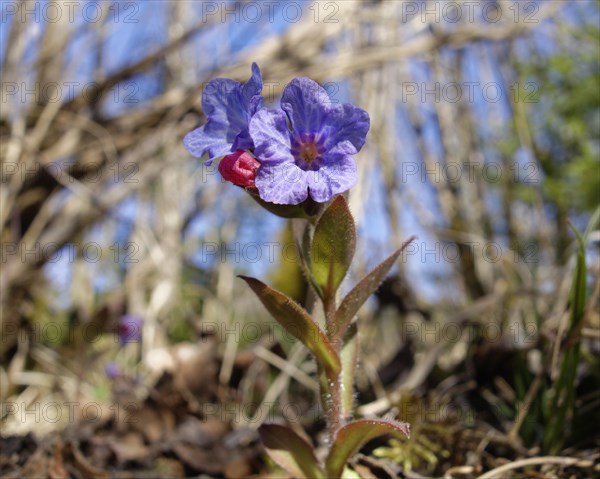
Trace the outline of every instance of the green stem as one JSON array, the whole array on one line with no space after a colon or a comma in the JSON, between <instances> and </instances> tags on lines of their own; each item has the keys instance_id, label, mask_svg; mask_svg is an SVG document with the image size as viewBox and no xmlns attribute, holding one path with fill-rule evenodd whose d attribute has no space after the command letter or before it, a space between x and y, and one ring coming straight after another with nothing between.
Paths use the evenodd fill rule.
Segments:
<instances>
[{"instance_id":1,"label":"green stem","mask_svg":"<svg viewBox=\"0 0 600 479\"><path fill-rule=\"evenodd\" d=\"M338 429L345 424L345 416L343 396L343 369L336 375L326 373L324 368L317 362L318 370L321 402L327 424L328 444L332 444ZM335 325L336 307L336 298L326 294L321 296L325 314L327 335L337 354L341 354L343 339L338 336ZM302 246L307 245L306 240L312 241L311 234L312 224L307 221L301 227L298 220L294 220L296 242L301 253L301 264L306 274L307 278L313 285L318 292L319 288L312 279L312 275L308 266L307 249Z\"/></svg>"},{"instance_id":2,"label":"green stem","mask_svg":"<svg viewBox=\"0 0 600 479\"><path fill-rule=\"evenodd\" d=\"M342 380L343 376L343 363L341 372L333 377L327 377L327 389L325 409L328 434L329 438L329 444L332 444L338 429L345 424L345 418L343 402ZM335 328L335 320L336 306L335 297L329 297L324 300L323 304L325 312L327 330L327 334L337 354L341 355L342 341L337 338L337 332Z\"/></svg>"}]
</instances>

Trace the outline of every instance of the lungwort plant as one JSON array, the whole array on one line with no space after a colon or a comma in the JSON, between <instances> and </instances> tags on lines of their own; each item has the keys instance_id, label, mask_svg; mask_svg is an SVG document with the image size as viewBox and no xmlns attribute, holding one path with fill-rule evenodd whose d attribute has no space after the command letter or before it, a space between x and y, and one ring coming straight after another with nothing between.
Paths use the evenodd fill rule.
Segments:
<instances>
[{"instance_id":1,"label":"lungwort plant","mask_svg":"<svg viewBox=\"0 0 600 479\"><path fill-rule=\"evenodd\" d=\"M207 123L186 135L184 144L190 153L198 157L208 156L207 165L220 158L219 170L224 179L242 188L267 210L279 216L293 219L300 255L301 267L324 308L325 324L320 325L309 312L287 296L254 278L241 276L273 317L314 355L318 368L321 402L327 425L327 453L322 463L308 442L291 429L275 424L260 426L259 433L267 452L275 462L295 478L341 478L351 455L369 440L388 433L409 435L409 424L386 419L353 419L353 384L357 360L357 327L354 319L359 309L382 282L408 242L386 259L357 284L340 301L338 290L352 262L356 244L355 223L344 195L358 180L354 157L364 145L370 122L367 112L353 105L333 103L320 85L308 78L295 78L283 91L280 110L263 108L262 79L258 65L252 64L252 77L243 85L229 79L215 79L208 83L203 93L202 108L207 117Z\"/></svg>"}]
</instances>

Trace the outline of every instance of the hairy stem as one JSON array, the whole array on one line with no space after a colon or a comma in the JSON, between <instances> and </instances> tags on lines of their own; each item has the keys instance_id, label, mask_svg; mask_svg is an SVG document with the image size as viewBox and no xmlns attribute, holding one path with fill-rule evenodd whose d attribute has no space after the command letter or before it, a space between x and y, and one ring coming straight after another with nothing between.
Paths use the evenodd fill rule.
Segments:
<instances>
[{"instance_id":1,"label":"hairy stem","mask_svg":"<svg viewBox=\"0 0 600 479\"><path fill-rule=\"evenodd\" d=\"M327 389L325 409L327 427L329 439L329 444L332 444L338 429L344 425L345 421L343 402L342 380L343 376L343 364L341 372L334 377L327 377ZM342 340L337 338L335 323L336 303L334 298L326 298L323 303L326 318L327 334L337 354L341 354L342 344Z\"/></svg>"},{"instance_id":2,"label":"hairy stem","mask_svg":"<svg viewBox=\"0 0 600 479\"><path fill-rule=\"evenodd\" d=\"M318 364L318 369L321 403L325 416L327 426L328 444L332 444L338 429L345 424L345 416L343 400L343 370L337 375L327 374L324 368ZM301 265L305 272L308 281L311 281L311 275L308 266L308 259L305 246L307 239L312 242L312 224L306 221L292 220L292 226L294 230L296 243L300 253ZM335 293L331 296L325 295L323 306L325 314L327 335L338 355L341 353L343 341L337 333L335 323L336 309L336 302Z\"/></svg>"}]
</instances>

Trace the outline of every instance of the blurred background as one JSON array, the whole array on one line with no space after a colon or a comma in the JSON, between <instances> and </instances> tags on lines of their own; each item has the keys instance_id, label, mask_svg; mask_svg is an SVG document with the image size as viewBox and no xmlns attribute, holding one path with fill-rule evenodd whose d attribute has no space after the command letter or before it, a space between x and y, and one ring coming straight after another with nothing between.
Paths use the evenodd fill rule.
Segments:
<instances>
[{"instance_id":1,"label":"blurred background","mask_svg":"<svg viewBox=\"0 0 600 479\"><path fill-rule=\"evenodd\" d=\"M149 471L157 476L265 477L276 468L264 458L255 431L262 421L280 419L306 429L316 443L323 427L317 407L315 371L307 352L276 327L236 274L254 274L303 303L307 296L288 222L265 213L250 197L184 151L181 137L204 121L200 98L206 82L218 76L247 81L253 61L262 68L266 103L277 107L282 90L293 77L308 76L321 83L335 102L351 102L369 111L372 126L365 147L357 157L360 182L350 193L350 205L359 226L358 250L345 290L410 236L417 235L386 282L359 315L362 351L356 392L360 415L389 414L412 423L414 437L371 443L353 463L361 477L471 477L506 462L548 454L582 459L570 467L579 478L598 474L600 405L599 231L600 143L600 1L377 1L373 0L252 2L242 1L1 1L1 297L0 386L2 438L0 469L4 477L101 477L107 470ZM573 228L586 237L580 249Z\"/></svg>"}]
</instances>

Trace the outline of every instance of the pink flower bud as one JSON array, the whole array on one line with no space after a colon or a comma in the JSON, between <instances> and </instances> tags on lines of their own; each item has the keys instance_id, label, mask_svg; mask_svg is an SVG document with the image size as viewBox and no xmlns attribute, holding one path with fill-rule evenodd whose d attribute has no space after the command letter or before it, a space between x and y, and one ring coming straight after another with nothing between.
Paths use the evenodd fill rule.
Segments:
<instances>
[{"instance_id":1,"label":"pink flower bud","mask_svg":"<svg viewBox=\"0 0 600 479\"><path fill-rule=\"evenodd\" d=\"M255 181L256 173L261 163L245 151L240 149L231 154L224 157L220 163L218 169L224 179L236 185L244 187L255 187Z\"/></svg>"}]
</instances>

